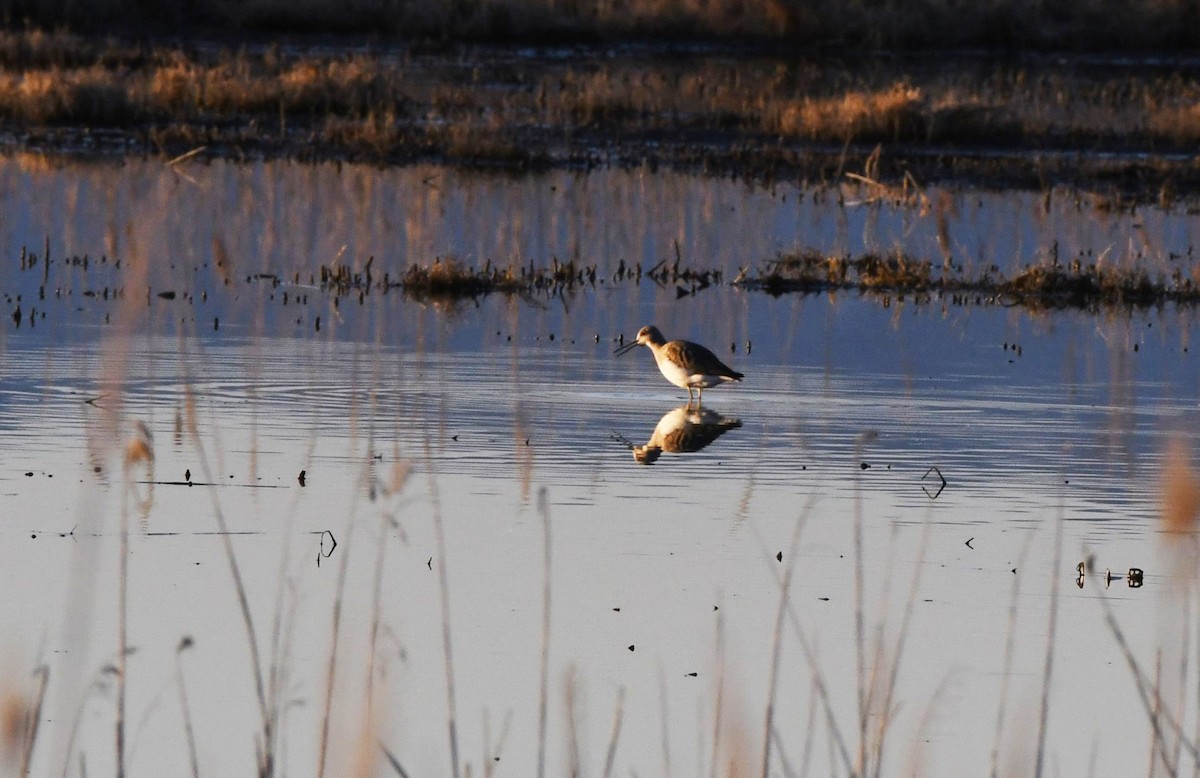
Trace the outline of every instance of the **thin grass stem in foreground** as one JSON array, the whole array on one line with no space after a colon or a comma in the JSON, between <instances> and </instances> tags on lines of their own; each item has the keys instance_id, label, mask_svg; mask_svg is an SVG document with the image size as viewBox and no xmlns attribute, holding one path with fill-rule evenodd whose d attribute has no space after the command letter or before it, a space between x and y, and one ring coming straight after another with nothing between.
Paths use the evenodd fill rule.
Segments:
<instances>
[{"instance_id":1,"label":"thin grass stem in foreground","mask_svg":"<svg viewBox=\"0 0 1200 778\"><path fill-rule=\"evenodd\" d=\"M1051 567L1052 583L1050 602L1050 611L1039 718L1035 770L1034 774L1039 778L1043 775L1045 760L1045 749L1049 715L1051 679L1053 674L1054 654L1057 621L1060 573L1059 568L1061 563L1063 531L1065 519L1060 505L1055 524L1055 536L1053 562Z\"/></svg>"},{"instance_id":2,"label":"thin grass stem in foreground","mask_svg":"<svg viewBox=\"0 0 1200 778\"><path fill-rule=\"evenodd\" d=\"M439 490L433 468L433 458L430 439L427 434L424 442L436 551L438 555L438 578L440 606L442 621L442 634L448 713L448 733L452 778L459 778L459 749L457 729L456 696L451 631L451 620L444 523Z\"/></svg>"},{"instance_id":3,"label":"thin grass stem in foreground","mask_svg":"<svg viewBox=\"0 0 1200 778\"><path fill-rule=\"evenodd\" d=\"M551 622L551 596L552 592L551 575L552 550L551 527L548 504L548 495L546 487L540 487L538 494L538 510L542 520L543 530L543 609L539 696L538 733L538 756L537 777L542 778L545 773L545 754L547 721L548 713L547 706L550 634Z\"/></svg>"},{"instance_id":4,"label":"thin grass stem in foreground","mask_svg":"<svg viewBox=\"0 0 1200 778\"><path fill-rule=\"evenodd\" d=\"M811 498L797 517L787 552L788 560L780 586L779 604L777 610L774 631L770 674L767 703L764 722L762 762L761 778L769 778L772 735L774 731L774 719L779 669L781 660L783 627L787 606L790 599L790 588L796 562L799 543L812 501Z\"/></svg>"},{"instance_id":5,"label":"thin grass stem in foreground","mask_svg":"<svg viewBox=\"0 0 1200 778\"><path fill-rule=\"evenodd\" d=\"M991 755L991 778L999 778L999 758L1007 709L1009 689L1009 681L1014 654L1021 576L1014 574L1011 588L1004 654L1000 676L1002 680L997 712L996 724ZM1024 565L1034 537L1034 531L1030 530L1026 535L1017 563L1017 569L1024 569Z\"/></svg>"}]
</instances>

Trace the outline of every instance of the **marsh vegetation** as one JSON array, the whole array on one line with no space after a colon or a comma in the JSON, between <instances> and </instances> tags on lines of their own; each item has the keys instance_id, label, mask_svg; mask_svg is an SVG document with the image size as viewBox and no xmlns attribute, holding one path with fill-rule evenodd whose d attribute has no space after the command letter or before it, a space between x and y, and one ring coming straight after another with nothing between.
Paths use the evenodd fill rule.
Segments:
<instances>
[{"instance_id":1,"label":"marsh vegetation","mask_svg":"<svg viewBox=\"0 0 1200 778\"><path fill-rule=\"evenodd\" d=\"M1190 3L877 3L675 0L469 0L434 5L398 0L66 4L10 0L0 49L0 534L9 548L0 597L0 767L31 775L832 775L949 774L967 764L994 775L1042 775L1065 769L1176 776L1200 768L1196 535L1200 481L1192 461L1200 367L1189 351L1200 317L1200 166L1200 63L1183 50L1200 32ZM614 361L611 348L646 323L709 345L747 378L691 409L645 358Z\"/></svg>"},{"instance_id":2,"label":"marsh vegetation","mask_svg":"<svg viewBox=\"0 0 1200 778\"><path fill-rule=\"evenodd\" d=\"M341 49L318 43L147 43L33 31L0 33L0 117L7 146L80 154L156 153L169 158L198 149L203 155L343 159L391 163L434 161L518 170L544 166L659 165L766 180L789 176L832 183L869 165L882 183L988 180L993 185L1049 186L1067 183L1148 202L1196 193L1200 177L1184 160L1200 135L1200 68L1188 60L1170 61L959 53L948 69L944 55L784 56L751 48L622 46L529 49L477 46L431 51L402 43Z\"/></svg>"}]
</instances>

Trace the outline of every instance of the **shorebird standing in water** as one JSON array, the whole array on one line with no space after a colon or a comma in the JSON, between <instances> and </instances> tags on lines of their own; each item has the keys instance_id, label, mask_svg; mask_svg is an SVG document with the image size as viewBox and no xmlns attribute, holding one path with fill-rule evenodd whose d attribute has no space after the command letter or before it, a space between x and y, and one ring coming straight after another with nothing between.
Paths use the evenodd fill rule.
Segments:
<instances>
[{"instance_id":1,"label":"shorebird standing in water","mask_svg":"<svg viewBox=\"0 0 1200 778\"><path fill-rule=\"evenodd\" d=\"M689 390L689 405L693 397L693 389L697 390L698 401L702 401L702 390L731 381L741 381L743 374L733 370L723 363L705 346L683 340L667 341L656 327L649 325L640 329L635 339L617 349L615 353L621 355L640 345L648 346L653 354L660 372L672 384Z\"/></svg>"}]
</instances>

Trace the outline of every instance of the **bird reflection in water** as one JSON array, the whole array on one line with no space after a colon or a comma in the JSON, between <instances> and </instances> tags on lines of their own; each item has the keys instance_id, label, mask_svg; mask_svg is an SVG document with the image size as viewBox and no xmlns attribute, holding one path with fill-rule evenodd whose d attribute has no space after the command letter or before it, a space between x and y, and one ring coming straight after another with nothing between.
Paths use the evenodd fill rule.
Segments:
<instances>
[{"instance_id":1,"label":"bird reflection in water","mask_svg":"<svg viewBox=\"0 0 1200 778\"><path fill-rule=\"evenodd\" d=\"M622 438L617 438L630 448L636 461L645 465L653 464L663 452L676 453L693 453L702 450L728 431L743 426L740 419L724 416L717 412L689 404L685 404L666 413L658 422L648 442L643 445L636 445Z\"/></svg>"}]
</instances>

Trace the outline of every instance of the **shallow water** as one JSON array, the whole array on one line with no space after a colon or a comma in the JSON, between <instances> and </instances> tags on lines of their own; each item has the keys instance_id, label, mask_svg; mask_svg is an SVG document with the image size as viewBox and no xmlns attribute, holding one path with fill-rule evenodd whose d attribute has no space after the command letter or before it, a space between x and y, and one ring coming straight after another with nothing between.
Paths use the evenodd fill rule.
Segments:
<instances>
[{"instance_id":1,"label":"shallow water","mask_svg":"<svg viewBox=\"0 0 1200 778\"><path fill-rule=\"evenodd\" d=\"M10 550L0 607L10 688L43 662L51 678L35 773L112 772L117 602L121 517L129 523L128 715L131 774L190 771L183 710L192 718L201 775L251 772L259 712L251 656L224 543L230 541L248 596L264 674L282 716L277 752L284 773L316 773L322 721L331 722L327 774L393 774L383 748L413 775L450 773L444 626L448 617L460 766L512 776L537 772L546 527L551 550L546 751L550 775L579 759L587 773L602 773L620 704L613 774L707 774L713 761L760 765L768 699L774 699L774 774L846 772L857 756L859 690L872 689L866 743L888 719L884 773L946 774L966 764L1026 775L1034 765L1047 648L1053 638L1045 764L1097 764L1117 775L1144 771L1153 733L1102 607L1110 603L1133 653L1151 675L1161 649L1165 668L1196 619L1185 617L1195 566L1159 530L1160 473L1167 440L1196 438L1199 376L1190 311L1030 314L1010 309L823 296L774 298L719 286L684 299L647 281L557 298L422 306L395 293L335 304L315 287L244 280L247 273L306 274L340 252L358 268L373 253L380 273L448 253L473 261L576 256L610 273L618 257L649 266L675 252L729 272L788 248L937 250L937 219L914 207L848 208L827 191L758 191L733 182L627 171L505 180L421 168L401 171L284 165L187 167L189 181L155 163L40 169L15 159L4 164L3 257L51 236L51 257L91 254L91 266L53 266L48 298L34 303L42 272L4 263L5 292L47 312L32 328L5 320L0 396L0 530ZM1021 263L1061 247L1098 254L1142 234L1143 260L1167 267L1190 248L1195 221L1180 213L1101 214L1029 193L958 192L949 225L957 261ZM687 398L660 378L644 349L616 359L613 338L648 323L710 344L748 379L704 394L705 416L679 411ZM726 429L698 452L664 452L649 466L632 456L661 425L682 421ZM1098 572L1144 568L1144 586L1075 584L1074 564L1092 553ZM153 436L154 464L120 460L139 420ZM770 693L781 576L792 574L773 698ZM81 295L107 283L127 288L123 301ZM336 656L331 714L324 712L331 652ZM1169 690L1196 684L1191 675L1163 680ZM175 301L128 289L179 290ZM880 700L896 667L891 704Z\"/></svg>"}]
</instances>

